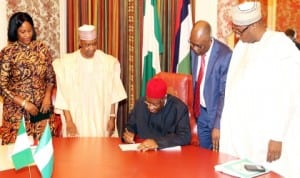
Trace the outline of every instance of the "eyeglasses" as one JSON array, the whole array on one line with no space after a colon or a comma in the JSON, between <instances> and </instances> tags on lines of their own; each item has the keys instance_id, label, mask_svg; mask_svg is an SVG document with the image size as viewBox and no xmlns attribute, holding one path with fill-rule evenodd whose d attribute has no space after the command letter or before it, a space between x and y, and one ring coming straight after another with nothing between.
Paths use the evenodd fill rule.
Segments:
<instances>
[{"instance_id":1,"label":"eyeglasses","mask_svg":"<svg viewBox=\"0 0 300 178\"><path fill-rule=\"evenodd\" d=\"M237 34L241 36L251 25L252 24L249 25L242 30L239 30L235 28L233 28L233 31Z\"/></svg>"}]
</instances>

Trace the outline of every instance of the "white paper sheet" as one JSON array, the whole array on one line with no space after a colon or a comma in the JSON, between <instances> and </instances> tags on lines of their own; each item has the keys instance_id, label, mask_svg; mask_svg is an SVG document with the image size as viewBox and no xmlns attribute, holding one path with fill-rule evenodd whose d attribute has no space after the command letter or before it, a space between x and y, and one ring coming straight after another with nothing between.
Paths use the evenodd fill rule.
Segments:
<instances>
[{"instance_id":1,"label":"white paper sheet","mask_svg":"<svg viewBox=\"0 0 300 178\"><path fill-rule=\"evenodd\" d=\"M174 147L169 147L162 149L159 150L163 151L181 151L181 146L172 146Z\"/></svg>"},{"instance_id":2,"label":"white paper sheet","mask_svg":"<svg viewBox=\"0 0 300 178\"><path fill-rule=\"evenodd\" d=\"M136 143L134 144L119 144L119 148L120 147L122 151L138 151L138 149L137 149L140 143Z\"/></svg>"},{"instance_id":3,"label":"white paper sheet","mask_svg":"<svg viewBox=\"0 0 300 178\"><path fill-rule=\"evenodd\" d=\"M138 151L138 149L137 149L140 143L137 143L133 144L119 144L120 149L123 151ZM169 147L162 149L159 150L161 151L181 151L181 146L172 146L174 147Z\"/></svg>"}]
</instances>

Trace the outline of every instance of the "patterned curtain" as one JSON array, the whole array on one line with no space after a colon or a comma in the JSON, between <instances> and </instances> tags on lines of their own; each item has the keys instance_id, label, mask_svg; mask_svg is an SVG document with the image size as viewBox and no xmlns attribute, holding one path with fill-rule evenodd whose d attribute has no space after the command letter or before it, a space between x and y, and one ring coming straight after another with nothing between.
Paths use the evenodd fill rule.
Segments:
<instances>
[{"instance_id":1,"label":"patterned curtain","mask_svg":"<svg viewBox=\"0 0 300 178\"><path fill-rule=\"evenodd\" d=\"M231 23L231 19L230 10L233 5L237 3L237 1L231 0L219 0L218 5L218 9L217 18L218 16L217 25L217 38L221 41L228 44L230 40L229 38L233 36L230 36L232 32Z\"/></svg>"},{"instance_id":2,"label":"patterned curtain","mask_svg":"<svg viewBox=\"0 0 300 178\"><path fill-rule=\"evenodd\" d=\"M300 18L300 1L298 0L287 0L283 1L279 0L277 1L276 10L276 30L280 31L284 31L288 28L290 28L294 29L297 33L297 40L300 41L300 22L299 24Z\"/></svg>"},{"instance_id":3,"label":"patterned curtain","mask_svg":"<svg viewBox=\"0 0 300 178\"><path fill-rule=\"evenodd\" d=\"M96 26L98 41L97 47L105 52L114 56L118 58L119 34L119 0L68 0L67 3L67 52L71 52L76 51L79 47L78 27L84 24L90 24Z\"/></svg>"}]
</instances>

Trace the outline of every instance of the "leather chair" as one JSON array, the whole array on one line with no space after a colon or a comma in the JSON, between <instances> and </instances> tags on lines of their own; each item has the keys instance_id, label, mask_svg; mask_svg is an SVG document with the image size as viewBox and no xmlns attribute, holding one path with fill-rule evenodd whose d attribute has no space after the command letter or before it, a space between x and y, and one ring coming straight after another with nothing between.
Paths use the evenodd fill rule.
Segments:
<instances>
[{"instance_id":1,"label":"leather chair","mask_svg":"<svg viewBox=\"0 0 300 178\"><path fill-rule=\"evenodd\" d=\"M154 76L162 79L166 82L168 87L167 89L167 93L168 93L179 98L180 99L188 106L190 119L191 132L192 136L190 144L195 145L199 145L199 143L197 133L197 126L195 118L193 112L193 90L192 79L192 75L175 73L164 72L160 72Z\"/></svg>"}]
</instances>

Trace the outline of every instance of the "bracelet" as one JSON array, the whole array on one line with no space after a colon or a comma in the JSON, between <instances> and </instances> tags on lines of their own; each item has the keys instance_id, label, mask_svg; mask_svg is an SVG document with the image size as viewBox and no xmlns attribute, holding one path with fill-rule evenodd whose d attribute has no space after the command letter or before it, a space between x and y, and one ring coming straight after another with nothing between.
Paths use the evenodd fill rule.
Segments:
<instances>
[{"instance_id":1,"label":"bracelet","mask_svg":"<svg viewBox=\"0 0 300 178\"><path fill-rule=\"evenodd\" d=\"M25 100L23 100L21 104L22 107L25 108L26 104L27 101Z\"/></svg>"},{"instance_id":2,"label":"bracelet","mask_svg":"<svg viewBox=\"0 0 300 178\"><path fill-rule=\"evenodd\" d=\"M114 114L110 114L110 117L116 117L116 115Z\"/></svg>"}]
</instances>

